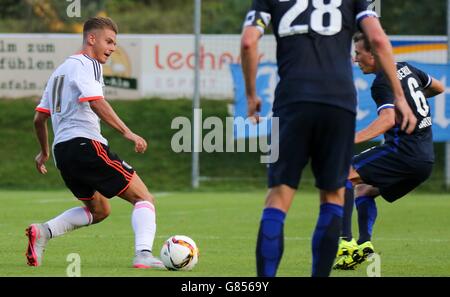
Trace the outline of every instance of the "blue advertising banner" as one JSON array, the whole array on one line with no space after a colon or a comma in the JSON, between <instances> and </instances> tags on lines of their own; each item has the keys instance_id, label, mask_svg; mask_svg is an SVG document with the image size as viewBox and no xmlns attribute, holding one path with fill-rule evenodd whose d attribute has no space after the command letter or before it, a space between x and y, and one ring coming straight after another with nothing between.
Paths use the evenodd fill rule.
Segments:
<instances>
[{"instance_id":1,"label":"blue advertising banner","mask_svg":"<svg viewBox=\"0 0 450 297\"><path fill-rule=\"evenodd\" d=\"M279 79L277 72L277 68L276 64L270 63L260 63L258 69L256 83L258 95L262 101L261 110L259 114L262 120L258 125L253 125L247 117L247 103L246 99L244 78L240 64L230 64L233 80L235 94L234 113L234 118L241 118L245 119L245 125L241 125L246 129L237 129L235 125L234 137L237 139L242 138L251 138L270 134L272 110L272 106L274 98L274 91Z\"/></svg>"},{"instance_id":2,"label":"blue advertising banner","mask_svg":"<svg viewBox=\"0 0 450 297\"><path fill-rule=\"evenodd\" d=\"M450 67L446 65L409 62L414 66L429 74L436 79L441 81L446 87L446 91L438 96L428 99L431 109L433 124L433 133L434 141L439 142L445 142L450 141L450 89L448 79L450 76ZM270 124L270 120L272 113L271 109L274 97L274 91L278 81L277 68L276 64L270 63L263 63L259 65L256 82L258 95L262 101L262 109L260 115L268 119L257 125L250 125L249 131L235 131L235 138L263 136L266 132L270 133L270 129L265 128ZM365 127L377 117L376 106L371 97L370 87L375 77L374 75L364 75L358 67L354 67L354 80L358 95L358 108L356 129L359 130ZM235 97L234 117L247 117L247 106L245 92L245 86L242 72L240 64L231 64L231 71L234 83Z\"/></svg>"}]
</instances>

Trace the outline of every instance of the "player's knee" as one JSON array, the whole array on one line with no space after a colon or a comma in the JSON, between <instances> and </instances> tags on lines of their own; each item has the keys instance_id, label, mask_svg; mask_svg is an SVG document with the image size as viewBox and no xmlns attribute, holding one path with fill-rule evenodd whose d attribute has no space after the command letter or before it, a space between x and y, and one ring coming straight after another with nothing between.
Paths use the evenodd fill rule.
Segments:
<instances>
[{"instance_id":1,"label":"player's knee","mask_svg":"<svg viewBox=\"0 0 450 297\"><path fill-rule=\"evenodd\" d=\"M108 213L102 212L104 213L97 213L93 214L93 224L98 223L102 221L108 217L109 215L109 213Z\"/></svg>"},{"instance_id":2,"label":"player's knee","mask_svg":"<svg viewBox=\"0 0 450 297\"><path fill-rule=\"evenodd\" d=\"M282 186L277 186L270 189L268 194L266 198L265 207L268 208L276 208L280 209L284 212L287 213L289 210L296 190L286 185L280 185Z\"/></svg>"},{"instance_id":3,"label":"player's knee","mask_svg":"<svg viewBox=\"0 0 450 297\"><path fill-rule=\"evenodd\" d=\"M355 195L356 197L367 196L375 196L379 195L379 190L376 188L370 185L364 184L359 184L355 186Z\"/></svg>"},{"instance_id":4,"label":"player's knee","mask_svg":"<svg viewBox=\"0 0 450 297\"><path fill-rule=\"evenodd\" d=\"M361 184L359 185L354 186L355 196L358 197L362 196L366 196L367 190L367 189L366 185Z\"/></svg>"},{"instance_id":5,"label":"player's knee","mask_svg":"<svg viewBox=\"0 0 450 297\"><path fill-rule=\"evenodd\" d=\"M135 205L138 202L147 201L153 204L154 204L155 200L154 196L150 193L146 193L148 194L139 197L135 197L137 198L133 200L135 200L134 203Z\"/></svg>"},{"instance_id":6,"label":"player's knee","mask_svg":"<svg viewBox=\"0 0 450 297\"><path fill-rule=\"evenodd\" d=\"M93 224L98 223L102 221L108 217L110 215L111 211L110 206L99 209L97 209L92 213L93 219Z\"/></svg>"}]
</instances>

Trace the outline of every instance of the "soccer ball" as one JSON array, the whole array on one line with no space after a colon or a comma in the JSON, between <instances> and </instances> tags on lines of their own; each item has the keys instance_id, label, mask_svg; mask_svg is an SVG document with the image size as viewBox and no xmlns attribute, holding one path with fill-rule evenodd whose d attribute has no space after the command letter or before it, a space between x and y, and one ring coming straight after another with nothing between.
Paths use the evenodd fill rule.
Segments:
<instances>
[{"instance_id":1,"label":"soccer ball","mask_svg":"<svg viewBox=\"0 0 450 297\"><path fill-rule=\"evenodd\" d=\"M195 242L190 238L186 236L182 235L176 235L172 236L165 241L163 245L160 253L160 257L163 263L167 269L172 270L192 270L198 261L199 251L197 247Z\"/></svg>"}]
</instances>

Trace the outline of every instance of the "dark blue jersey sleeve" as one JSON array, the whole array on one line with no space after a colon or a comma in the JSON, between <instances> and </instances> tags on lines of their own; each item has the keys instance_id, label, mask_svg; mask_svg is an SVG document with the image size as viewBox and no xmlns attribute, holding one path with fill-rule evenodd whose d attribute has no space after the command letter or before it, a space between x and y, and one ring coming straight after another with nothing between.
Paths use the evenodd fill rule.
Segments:
<instances>
[{"instance_id":1,"label":"dark blue jersey sleeve","mask_svg":"<svg viewBox=\"0 0 450 297\"><path fill-rule=\"evenodd\" d=\"M265 12L270 13L270 0L253 0L251 8L251 10L253 10L261 12Z\"/></svg>"},{"instance_id":2,"label":"dark blue jersey sleeve","mask_svg":"<svg viewBox=\"0 0 450 297\"><path fill-rule=\"evenodd\" d=\"M371 95L377 106L377 114L383 109L388 108L394 108L394 101L395 97L392 91L389 83L383 75L379 75L374 81L371 90Z\"/></svg>"},{"instance_id":3,"label":"dark blue jersey sleeve","mask_svg":"<svg viewBox=\"0 0 450 297\"><path fill-rule=\"evenodd\" d=\"M354 1L355 5L355 11L356 21L359 29L361 29L360 27L360 23L364 18L369 17L378 17L377 13L369 8L369 4L370 5L376 0L356 0Z\"/></svg>"},{"instance_id":4,"label":"dark blue jersey sleeve","mask_svg":"<svg viewBox=\"0 0 450 297\"><path fill-rule=\"evenodd\" d=\"M255 26L263 35L265 30L268 26L270 22L271 18L271 14L270 1L272 0L253 0L252 6L249 12L247 13L244 24L244 27L251 26Z\"/></svg>"},{"instance_id":5,"label":"dark blue jersey sleeve","mask_svg":"<svg viewBox=\"0 0 450 297\"><path fill-rule=\"evenodd\" d=\"M422 87L424 89L428 88L431 84L432 83L432 79L430 75L415 67L408 63L405 63L411 71L415 73L419 79Z\"/></svg>"}]
</instances>

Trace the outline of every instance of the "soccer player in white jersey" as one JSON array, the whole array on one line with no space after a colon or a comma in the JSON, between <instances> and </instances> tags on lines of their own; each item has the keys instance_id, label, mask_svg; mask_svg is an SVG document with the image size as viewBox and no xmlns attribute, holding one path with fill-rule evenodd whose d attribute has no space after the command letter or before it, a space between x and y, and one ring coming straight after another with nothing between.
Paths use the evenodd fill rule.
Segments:
<instances>
[{"instance_id":1,"label":"soccer player in white jersey","mask_svg":"<svg viewBox=\"0 0 450 297\"><path fill-rule=\"evenodd\" d=\"M116 48L117 25L109 18L95 17L86 21L83 30L83 46L81 52L67 58L52 74L47 84L42 98L36 109L34 123L41 150L35 159L37 169L40 174L47 174L45 163L49 159L50 151L48 142L47 121L51 117L54 133L53 154L55 162L66 185L85 206L68 209L58 216L42 224L32 224L25 230L29 240L26 254L28 265L33 266L41 265L44 250L49 240L81 227L98 223L108 217L110 210L109 198L118 196L134 205L131 219L135 237L135 256L133 262L134 268L164 268L163 263L152 255L152 248L156 230L154 198L136 172L109 149L107 140L100 134L100 119L120 133L124 138L134 142L136 153L144 153L147 148L146 141L127 127L104 98L103 90L102 67Z\"/></svg>"}]
</instances>

